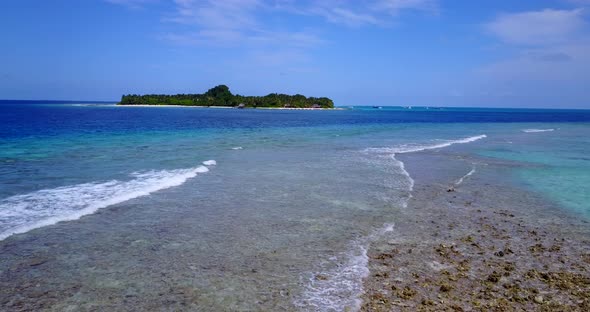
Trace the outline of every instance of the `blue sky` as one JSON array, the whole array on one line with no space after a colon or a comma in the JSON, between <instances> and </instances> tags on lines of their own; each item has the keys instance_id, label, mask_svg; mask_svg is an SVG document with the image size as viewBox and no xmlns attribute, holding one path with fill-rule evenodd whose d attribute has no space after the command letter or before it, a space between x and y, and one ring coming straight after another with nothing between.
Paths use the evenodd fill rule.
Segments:
<instances>
[{"instance_id":1,"label":"blue sky","mask_svg":"<svg viewBox=\"0 0 590 312\"><path fill-rule=\"evenodd\" d=\"M273 92L331 97L339 105L409 105L590 108L590 0L479 0L358 0L354 1L334 0L312 1L270 0L6 0L0 2L0 99L17 99L118 100L123 93L200 93L217 84L227 84L233 93L248 95L262 95Z\"/></svg>"}]
</instances>

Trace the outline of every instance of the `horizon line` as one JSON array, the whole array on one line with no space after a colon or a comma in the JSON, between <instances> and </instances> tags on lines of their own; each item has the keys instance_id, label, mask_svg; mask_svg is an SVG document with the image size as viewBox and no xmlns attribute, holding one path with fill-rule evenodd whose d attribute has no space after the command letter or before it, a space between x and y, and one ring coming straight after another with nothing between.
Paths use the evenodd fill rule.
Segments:
<instances>
[{"instance_id":1,"label":"horizon line","mask_svg":"<svg viewBox=\"0 0 590 312\"><path fill-rule=\"evenodd\" d=\"M336 105L335 103L334 107L342 108L353 107L398 107L403 108L407 107L418 108L464 108L487 109L520 109L543 110L590 110L590 108L564 108L542 107L516 107L494 106L464 106L428 105L430 106L422 105L374 105L369 104L365 105ZM84 103L90 104L95 103L119 103L119 101L91 100L59 100L37 99L0 99L0 103L5 102L34 102L48 102L52 102L56 104L62 103L66 104ZM183 106L182 104L177 106Z\"/></svg>"}]
</instances>

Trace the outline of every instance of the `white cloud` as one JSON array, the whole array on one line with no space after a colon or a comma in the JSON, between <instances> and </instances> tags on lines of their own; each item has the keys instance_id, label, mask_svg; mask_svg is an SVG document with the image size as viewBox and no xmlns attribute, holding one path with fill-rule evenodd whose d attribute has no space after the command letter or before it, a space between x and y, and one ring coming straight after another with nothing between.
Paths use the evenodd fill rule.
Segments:
<instances>
[{"instance_id":1,"label":"white cloud","mask_svg":"<svg viewBox=\"0 0 590 312\"><path fill-rule=\"evenodd\" d=\"M178 33L173 32L160 35L159 38L174 43L182 45L201 45L205 44L214 45L230 45L239 44L244 38L242 33L234 30L214 29L205 29L203 30L193 31Z\"/></svg>"},{"instance_id":2,"label":"white cloud","mask_svg":"<svg viewBox=\"0 0 590 312\"><path fill-rule=\"evenodd\" d=\"M438 10L438 5L437 1L433 0L383 0L379 1L376 1L373 7L378 10L385 10L391 14L395 15L396 14L403 10L410 10L429 11L434 12Z\"/></svg>"},{"instance_id":3,"label":"white cloud","mask_svg":"<svg viewBox=\"0 0 590 312\"><path fill-rule=\"evenodd\" d=\"M324 17L328 22L337 24L341 24L353 27L357 27L369 24L370 25L378 25L382 23L378 17L374 15L368 13L364 13L356 12L348 8L335 7L331 8L321 7L319 6L308 9L313 14L318 15Z\"/></svg>"},{"instance_id":4,"label":"white cloud","mask_svg":"<svg viewBox=\"0 0 590 312\"><path fill-rule=\"evenodd\" d=\"M249 45L264 46L274 46L303 48L321 44L323 41L309 29L295 31L275 29L266 25L262 15L273 10L272 6L260 0L225 0L221 1L209 0L202 1L190 0L175 0L176 12L165 20L169 22L179 23L195 29L184 33L170 33L161 37L178 43L193 44L207 44L244 47Z\"/></svg>"},{"instance_id":5,"label":"white cloud","mask_svg":"<svg viewBox=\"0 0 590 312\"><path fill-rule=\"evenodd\" d=\"M232 59L241 66L267 66L283 67L288 65L293 66L308 66L310 58L309 54L311 49L325 43L312 29L278 28L268 22L268 17L280 10L269 1L257 0L225 0L221 1L211 0L175 0L174 12L164 18L164 22L178 24L177 30L161 35L160 38L177 44L186 45L214 46L232 49L237 53L237 59Z\"/></svg>"},{"instance_id":6,"label":"white cloud","mask_svg":"<svg viewBox=\"0 0 590 312\"><path fill-rule=\"evenodd\" d=\"M390 24L393 17L406 10L422 11L427 12L436 12L438 8L438 4L437 0L364 0L360 1L344 0L332 0L314 1L303 4L299 2L291 0L284 0L275 2L275 7L291 13L323 17L328 23L338 24L350 27L373 26L384 26Z\"/></svg>"},{"instance_id":7,"label":"white cloud","mask_svg":"<svg viewBox=\"0 0 590 312\"><path fill-rule=\"evenodd\" d=\"M576 80L581 81L587 81L590 77L590 41L575 43L554 47L527 49L521 51L517 56L487 65L479 70L488 77L495 78L502 81L552 81L554 82Z\"/></svg>"},{"instance_id":8,"label":"white cloud","mask_svg":"<svg viewBox=\"0 0 590 312\"><path fill-rule=\"evenodd\" d=\"M236 29L245 28L250 29L257 26L257 22L255 16L255 10L261 6L261 2L257 0L225 0L221 1L209 0L202 1L194 0L175 0L176 9L176 13L170 20L178 23L199 25L205 28L224 29Z\"/></svg>"},{"instance_id":9,"label":"white cloud","mask_svg":"<svg viewBox=\"0 0 590 312\"><path fill-rule=\"evenodd\" d=\"M436 0L326 0L320 1L310 0L306 1L284 0L172 0L172 10L162 17L162 21L170 26L166 32L160 34L159 38L173 43L185 45L203 45L232 48L253 59L260 60L265 56L272 64L287 63L287 60L294 60L302 63L309 62L312 49L327 43L319 35L322 22L349 27L384 26L403 10L432 11L436 6ZM302 27L295 23L285 23L277 22L278 16L290 18L299 18L303 16L317 18L312 27ZM109 2L131 6L159 0L105 0Z\"/></svg>"},{"instance_id":10,"label":"white cloud","mask_svg":"<svg viewBox=\"0 0 590 312\"><path fill-rule=\"evenodd\" d=\"M491 22L486 25L487 30L501 40L507 43L521 45L548 45L566 42L576 37L586 24L584 20L582 9L564 10L545 9L541 11L534 11L519 13L505 14L501 15Z\"/></svg>"},{"instance_id":11,"label":"white cloud","mask_svg":"<svg viewBox=\"0 0 590 312\"><path fill-rule=\"evenodd\" d=\"M586 82L590 80L590 35L582 8L567 10L546 9L542 10L499 15L495 20L484 25L487 31L496 37L503 44L499 47L505 51L514 51L513 55L485 65L476 70L478 77L474 82L478 81L486 88L491 88L493 94L511 93L516 96L553 96L558 95L562 97L575 95L580 97L587 98Z\"/></svg>"}]
</instances>

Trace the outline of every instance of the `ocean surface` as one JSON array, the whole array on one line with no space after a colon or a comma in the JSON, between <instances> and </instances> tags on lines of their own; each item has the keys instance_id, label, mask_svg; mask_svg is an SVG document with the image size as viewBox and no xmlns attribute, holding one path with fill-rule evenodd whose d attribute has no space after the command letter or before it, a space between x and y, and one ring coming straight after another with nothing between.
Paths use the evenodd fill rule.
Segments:
<instances>
[{"instance_id":1,"label":"ocean surface","mask_svg":"<svg viewBox=\"0 0 590 312\"><path fill-rule=\"evenodd\" d=\"M590 110L575 110L367 107L354 107L344 110L274 110L167 107L118 107L106 104L72 103L14 103L7 101L0 103L0 253L11 248L22 248L26 257L50 257L51 272L36 276L50 288L73 294L60 300L55 310L125 304L149 308L150 302L156 306L167 300L196 302L194 308L205 310L257 309L332 311L358 308L363 278L368 272L366 251L371 241L388 232L395 231L396 213L406 208L414 187L412 175L397 157L401 154L453 152L466 162L464 168L452 168L458 186L484 171L487 162L502 161L512 166L499 183L509 183L544 197L565 215L590 220ZM6 284L9 280L0 266L0 281ZM124 294L125 301L117 301L114 294ZM168 288L183 291L160 293Z\"/></svg>"}]
</instances>

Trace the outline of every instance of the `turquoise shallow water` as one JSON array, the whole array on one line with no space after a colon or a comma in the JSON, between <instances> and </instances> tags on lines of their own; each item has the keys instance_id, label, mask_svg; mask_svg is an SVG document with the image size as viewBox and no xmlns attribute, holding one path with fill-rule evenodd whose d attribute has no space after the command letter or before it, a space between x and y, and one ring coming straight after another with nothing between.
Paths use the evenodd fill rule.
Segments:
<instances>
[{"instance_id":1,"label":"turquoise shallow water","mask_svg":"<svg viewBox=\"0 0 590 312\"><path fill-rule=\"evenodd\" d=\"M515 147L501 147L484 150L482 155L517 161L526 165L514 171L515 177L525 183L532 189L558 202L564 207L573 211L580 216L590 219L590 159L589 154L590 141L589 124L530 124L520 136L515 136L512 143Z\"/></svg>"},{"instance_id":2,"label":"turquoise shallow water","mask_svg":"<svg viewBox=\"0 0 590 312\"><path fill-rule=\"evenodd\" d=\"M404 153L445 153L451 151L466 161L464 167L446 170L458 179L473 170L476 176L488 160L500 159L513 165L505 181L540 193L568 214L589 218L588 195L590 112L582 111L463 109L358 109L338 111L275 111L216 109L0 104L0 247L6 256L0 266L11 267L29 257L50 259L32 275L1 272L0 285L10 290L31 278L61 295L54 309L133 306L149 309L149 304L162 304L159 298L191 303L196 310L232 309L339 310L356 307L366 269L366 249L371 240L392 229L397 212L405 208L413 190L413 176L395 156ZM183 293L159 294L169 288Z\"/></svg>"}]
</instances>

